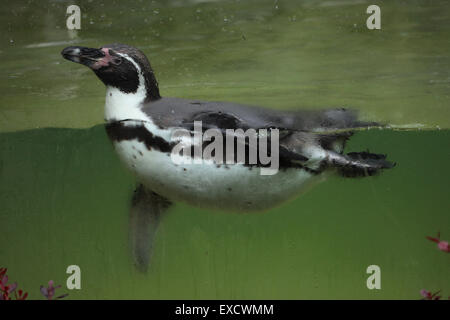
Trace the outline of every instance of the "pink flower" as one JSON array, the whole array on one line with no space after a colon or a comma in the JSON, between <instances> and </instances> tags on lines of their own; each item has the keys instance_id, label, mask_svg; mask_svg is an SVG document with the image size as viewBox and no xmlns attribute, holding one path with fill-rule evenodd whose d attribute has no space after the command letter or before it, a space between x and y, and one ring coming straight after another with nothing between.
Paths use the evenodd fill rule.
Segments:
<instances>
[{"instance_id":1,"label":"pink flower","mask_svg":"<svg viewBox=\"0 0 450 320\"><path fill-rule=\"evenodd\" d=\"M441 241L440 238L440 232L438 232L437 238L432 237L428 236L426 236L427 239L433 242L437 243L438 249L444 252L450 252L450 249L449 242L445 241Z\"/></svg>"},{"instance_id":2,"label":"pink flower","mask_svg":"<svg viewBox=\"0 0 450 320\"><path fill-rule=\"evenodd\" d=\"M445 241L440 241L438 244L438 248L442 251L446 252L450 252L450 249L449 242Z\"/></svg>"},{"instance_id":3,"label":"pink flower","mask_svg":"<svg viewBox=\"0 0 450 320\"><path fill-rule=\"evenodd\" d=\"M421 292L419 293L423 296L423 300L440 300L441 298L441 296L437 296L437 295L440 291L440 290L438 291L433 294L431 292L424 289L423 289L419 291Z\"/></svg>"},{"instance_id":4,"label":"pink flower","mask_svg":"<svg viewBox=\"0 0 450 320\"><path fill-rule=\"evenodd\" d=\"M54 298L55 292L56 289L61 288L61 285L54 286L54 281L52 280L51 279L48 283L48 287L40 286L40 292L49 300L57 299L61 299L67 296L68 296L68 294L64 294Z\"/></svg>"},{"instance_id":5,"label":"pink flower","mask_svg":"<svg viewBox=\"0 0 450 320\"><path fill-rule=\"evenodd\" d=\"M7 269L5 268L1 268L0 271L0 300L11 300L11 298L9 295L15 291L17 287L17 283L9 284L8 283L9 278L6 274Z\"/></svg>"}]
</instances>

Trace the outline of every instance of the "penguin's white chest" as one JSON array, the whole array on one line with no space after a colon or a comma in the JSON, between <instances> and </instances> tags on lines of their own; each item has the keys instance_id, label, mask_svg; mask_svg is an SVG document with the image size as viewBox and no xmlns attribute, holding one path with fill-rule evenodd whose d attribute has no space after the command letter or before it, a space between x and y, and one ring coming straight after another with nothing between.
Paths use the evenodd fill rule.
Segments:
<instances>
[{"instance_id":1,"label":"penguin's white chest","mask_svg":"<svg viewBox=\"0 0 450 320\"><path fill-rule=\"evenodd\" d=\"M114 142L114 146L122 161L135 175L139 181L151 190L171 200L185 202L196 206L226 210L250 211L267 209L299 194L303 189L313 178L312 174L304 170L296 168L281 169L274 175L261 175L259 168L246 166L238 164L230 165L216 165L212 163L205 163L200 164L192 163L177 164L172 161L170 154L148 148L145 143L137 139Z\"/></svg>"}]
</instances>

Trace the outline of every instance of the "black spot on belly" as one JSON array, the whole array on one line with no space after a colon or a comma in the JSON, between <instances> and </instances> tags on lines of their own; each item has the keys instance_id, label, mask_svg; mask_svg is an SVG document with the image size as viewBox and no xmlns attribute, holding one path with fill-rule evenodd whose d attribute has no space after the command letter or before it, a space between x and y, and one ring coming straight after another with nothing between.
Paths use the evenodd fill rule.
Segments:
<instances>
[{"instance_id":1,"label":"black spot on belly","mask_svg":"<svg viewBox=\"0 0 450 320\"><path fill-rule=\"evenodd\" d=\"M226 189L231 192L233 190L231 189L233 188L229 187Z\"/></svg>"},{"instance_id":2,"label":"black spot on belly","mask_svg":"<svg viewBox=\"0 0 450 320\"><path fill-rule=\"evenodd\" d=\"M133 158L136 159L137 159L136 155L133 154Z\"/></svg>"},{"instance_id":3,"label":"black spot on belly","mask_svg":"<svg viewBox=\"0 0 450 320\"><path fill-rule=\"evenodd\" d=\"M187 169L185 168L183 168L183 171L187 171Z\"/></svg>"},{"instance_id":4,"label":"black spot on belly","mask_svg":"<svg viewBox=\"0 0 450 320\"><path fill-rule=\"evenodd\" d=\"M143 154L140 150L138 151L141 156L143 156Z\"/></svg>"}]
</instances>

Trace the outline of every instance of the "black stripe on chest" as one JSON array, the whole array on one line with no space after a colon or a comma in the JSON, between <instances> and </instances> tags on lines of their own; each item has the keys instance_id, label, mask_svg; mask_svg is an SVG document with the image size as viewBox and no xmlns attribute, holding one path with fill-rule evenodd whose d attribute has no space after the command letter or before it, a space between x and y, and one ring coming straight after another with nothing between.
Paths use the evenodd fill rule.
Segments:
<instances>
[{"instance_id":1,"label":"black stripe on chest","mask_svg":"<svg viewBox=\"0 0 450 320\"><path fill-rule=\"evenodd\" d=\"M142 124L136 124L134 125L126 124L121 121L116 121L105 124L106 131L108 136L111 141L116 142L131 140L137 140L145 145L148 150L155 150L166 153L171 153L173 148L179 143L175 142L169 142L163 138L152 133ZM299 159L292 158L292 153L285 151L287 150L280 145L279 154L279 169L296 168L302 169L313 174L318 174L321 170L314 170L292 161ZM245 160L242 164L250 168L255 167L269 167L271 164L262 164L257 158L257 163L250 163L249 155L250 153L250 148L248 144L245 144ZM225 145L224 147L222 163L217 163L217 167L224 166L229 169L228 164L225 164L227 157ZM202 146L202 154L205 149L212 141L205 141ZM237 143L235 143L234 156L234 162L237 163ZM192 145L190 154L193 159L195 155L194 148ZM214 152L212 152L211 156L215 156ZM223 141L225 141L225 137L223 137ZM271 146L269 142L268 147ZM270 147L268 151L270 153Z\"/></svg>"},{"instance_id":2,"label":"black stripe on chest","mask_svg":"<svg viewBox=\"0 0 450 320\"><path fill-rule=\"evenodd\" d=\"M167 153L171 152L176 143L167 141L161 137L157 136L153 134L149 131L142 125L126 125L120 121L107 123L105 126L107 134L110 140L114 142L118 142L126 140L133 140L135 139L145 144L145 145L148 150L152 150L152 149Z\"/></svg>"}]
</instances>

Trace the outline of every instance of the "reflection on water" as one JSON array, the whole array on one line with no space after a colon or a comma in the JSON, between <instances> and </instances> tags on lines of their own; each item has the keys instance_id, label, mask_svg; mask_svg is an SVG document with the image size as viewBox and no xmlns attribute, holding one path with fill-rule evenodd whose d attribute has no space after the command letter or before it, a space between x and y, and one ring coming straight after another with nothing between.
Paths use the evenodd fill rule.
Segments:
<instances>
[{"instance_id":1,"label":"reflection on water","mask_svg":"<svg viewBox=\"0 0 450 320\"><path fill-rule=\"evenodd\" d=\"M62 48L74 43L95 47L114 42L122 42L141 48L149 57L159 79L163 95L209 100L232 101L289 109L334 107L344 106L361 109L371 119L399 125L421 124L430 128L450 128L449 104L450 34L450 4L447 0L427 1L382 1L378 3L382 10L382 31L368 31L365 25L368 1L277 1L270 0L232 1L125 1L79 1L82 14L82 28L73 40L65 27L67 1L30 2L12 1L1 8L0 61L0 131L42 127L88 127L102 122L103 87L89 71L64 61L59 54Z\"/></svg>"},{"instance_id":2,"label":"reflection on water","mask_svg":"<svg viewBox=\"0 0 450 320\"><path fill-rule=\"evenodd\" d=\"M32 290L48 279L65 284L67 265L76 264L82 268L82 291L70 293L70 298L409 298L419 298L419 289L449 289L447 257L424 238L440 230L444 239L449 237L449 203L447 197L449 182L448 152L449 132L402 132L373 130L358 133L351 141L346 151L354 151L369 146L372 152L385 152L398 163L397 167L377 177L358 179L331 178L295 200L280 207L261 214L238 214L208 211L178 204L164 217L157 238L152 268L147 275L138 274L132 267L127 245L128 206L135 181L120 164L101 125L88 129L42 129L0 134L0 196L1 210L0 261L7 264L13 277L37 299L40 293ZM372 264L380 265L382 272L382 291L367 291L365 269Z\"/></svg>"}]
</instances>

